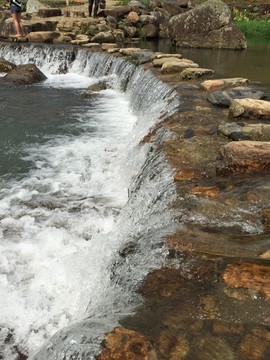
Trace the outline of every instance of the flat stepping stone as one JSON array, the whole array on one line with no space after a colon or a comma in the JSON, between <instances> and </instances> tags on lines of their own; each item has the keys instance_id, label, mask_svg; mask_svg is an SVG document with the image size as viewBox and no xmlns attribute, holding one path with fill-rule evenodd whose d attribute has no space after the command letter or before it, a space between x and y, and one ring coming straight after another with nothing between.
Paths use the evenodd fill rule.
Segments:
<instances>
[{"instance_id":1,"label":"flat stepping stone","mask_svg":"<svg viewBox=\"0 0 270 360\"><path fill-rule=\"evenodd\" d=\"M234 88L236 89L224 90L225 91L218 90L211 93L207 96L208 101L217 106L225 107L229 107L232 100L235 99L243 99L247 98L254 99L261 99L266 95L261 91L257 90L248 88L244 89L245 88Z\"/></svg>"}]
</instances>

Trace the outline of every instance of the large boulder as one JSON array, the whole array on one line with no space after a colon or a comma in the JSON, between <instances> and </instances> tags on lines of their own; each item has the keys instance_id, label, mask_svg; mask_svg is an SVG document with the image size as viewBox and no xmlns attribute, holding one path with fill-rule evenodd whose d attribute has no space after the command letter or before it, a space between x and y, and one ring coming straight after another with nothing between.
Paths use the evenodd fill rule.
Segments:
<instances>
[{"instance_id":1,"label":"large boulder","mask_svg":"<svg viewBox=\"0 0 270 360\"><path fill-rule=\"evenodd\" d=\"M239 49L247 49L247 42L245 37L236 26L233 20L230 8L220 0L210 0L186 12L172 17L169 23L169 30L172 41L178 46L187 47L210 48Z\"/></svg>"},{"instance_id":2,"label":"large boulder","mask_svg":"<svg viewBox=\"0 0 270 360\"><path fill-rule=\"evenodd\" d=\"M9 82L20 84L29 84L38 83L46 80L47 79L45 75L37 68L35 64L26 64L24 65L19 65L16 67L14 69L4 76L3 80Z\"/></svg>"},{"instance_id":3,"label":"large boulder","mask_svg":"<svg viewBox=\"0 0 270 360\"><path fill-rule=\"evenodd\" d=\"M33 13L37 13L40 9L44 9L49 8L48 6L44 4L37 0L28 0L26 3L26 12L31 14Z\"/></svg>"}]
</instances>

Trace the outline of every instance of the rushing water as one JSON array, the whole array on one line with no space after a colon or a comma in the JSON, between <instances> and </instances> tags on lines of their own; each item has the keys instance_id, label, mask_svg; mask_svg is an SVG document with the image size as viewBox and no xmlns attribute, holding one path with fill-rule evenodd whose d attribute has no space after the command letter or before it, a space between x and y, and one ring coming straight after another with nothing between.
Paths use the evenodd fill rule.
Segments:
<instances>
[{"instance_id":1,"label":"rushing water","mask_svg":"<svg viewBox=\"0 0 270 360\"><path fill-rule=\"evenodd\" d=\"M15 46L3 44L0 48L0 55L17 64L33 62L45 73L48 79L42 84L23 86L1 85L0 92L1 103L0 134L1 153L0 164L0 281L1 285L0 304L0 353L3 359L16 360L19 352L36 359L93 358L98 349L104 332L114 327L121 315L129 313L140 300L134 289L150 269L161 266L166 253L162 243L163 236L173 230L173 214L168 208L175 195L172 172L162 155L155 149L155 145L139 145L141 140L155 123L176 110L179 105L173 91L147 72L119 59L82 50L33 46ZM109 88L97 94L87 90L88 86L100 80L106 80ZM158 137L165 137L167 133L160 133Z\"/></svg>"}]
</instances>

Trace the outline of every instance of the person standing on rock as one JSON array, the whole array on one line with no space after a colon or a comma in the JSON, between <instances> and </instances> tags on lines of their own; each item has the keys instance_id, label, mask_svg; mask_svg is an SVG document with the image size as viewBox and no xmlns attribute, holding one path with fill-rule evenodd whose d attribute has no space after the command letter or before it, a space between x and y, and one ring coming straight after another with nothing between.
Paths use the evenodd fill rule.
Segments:
<instances>
[{"instance_id":1,"label":"person standing on rock","mask_svg":"<svg viewBox=\"0 0 270 360\"><path fill-rule=\"evenodd\" d=\"M88 5L89 13L90 18L92 15L93 6L94 4L94 8L93 17L97 17L97 15L99 4L99 0L88 0L89 2L89 7Z\"/></svg>"},{"instance_id":2,"label":"person standing on rock","mask_svg":"<svg viewBox=\"0 0 270 360\"><path fill-rule=\"evenodd\" d=\"M13 20L16 32L16 33L15 37L19 38L20 37L24 37L24 35L23 26L21 21L22 5L21 0L10 0L10 10Z\"/></svg>"}]
</instances>

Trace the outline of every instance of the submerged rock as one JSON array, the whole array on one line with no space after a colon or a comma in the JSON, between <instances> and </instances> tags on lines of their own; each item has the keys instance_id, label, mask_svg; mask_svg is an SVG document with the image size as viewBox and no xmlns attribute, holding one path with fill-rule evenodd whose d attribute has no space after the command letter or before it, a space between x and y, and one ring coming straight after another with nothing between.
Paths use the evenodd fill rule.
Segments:
<instances>
[{"instance_id":1,"label":"submerged rock","mask_svg":"<svg viewBox=\"0 0 270 360\"><path fill-rule=\"evenodd\" d=\"M97 360L121 360L125 359L134 360L156 360L158 359L155 352L152 347L151 344L144 336L137 332L132 330L126 329L123 327L117 327L110 333L106 334L105 339L105 348L97 358Z\"/></svg>"},{"instance_id":2,"label":"submerged rock","mask_svg":"<svg viewBox=\"0 0 270 360\"><path fill-rule=\"evenodd\" d=\"M241 263L237 264L232 264L228 265L223 275L223 279L228 286L232 288L244 288L251 289L255 290L259 292L268 300L270 299L270 270L269 266L252 263ZM270 335L269 340L270 342Z\"/></svg>"}]
</instances>

